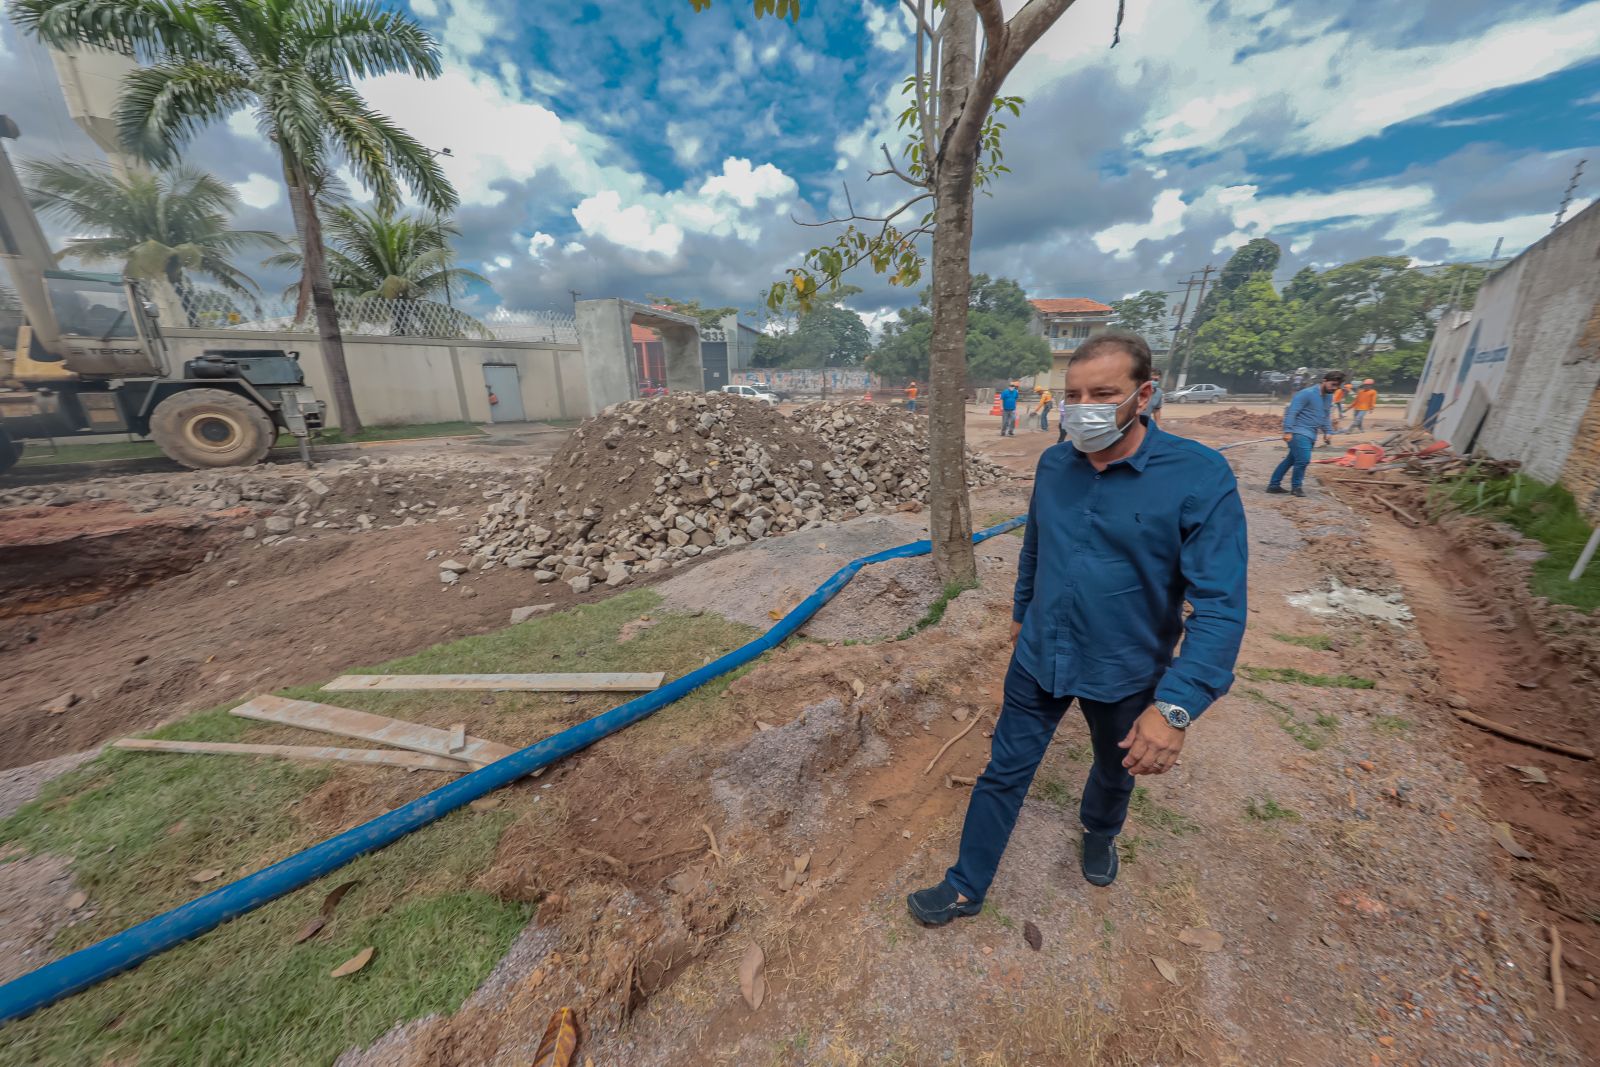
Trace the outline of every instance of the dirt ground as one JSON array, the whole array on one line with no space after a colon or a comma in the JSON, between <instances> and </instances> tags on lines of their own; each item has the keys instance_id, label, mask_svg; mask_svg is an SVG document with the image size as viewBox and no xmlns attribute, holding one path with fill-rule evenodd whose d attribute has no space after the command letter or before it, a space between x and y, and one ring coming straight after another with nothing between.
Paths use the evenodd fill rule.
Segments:
<instances>
[{"instance_id":1,"label":"dirt ground","mask_svg":"<svg viewBox=\"0 0 1600 1067\"><path fill-rule=\"evenodd\" d=\"M1600 1053L1595 820L1600 785L1595 766L1496 738L1456 721L1455 705L1535 734L1595 747L1597 727L1580 626L1529 600L1510 551L1472 529L1418 527L1332 482L1303 501L1259 493L1280 450L1269 443L1232 450L1251 525L1251 618L1238 685L1199 722L1176 771L1144 783L1123 841L1124 871L1110 891L1090 888L1076 871L1076 798L1087 769L1087 730L1070 715L1040 772L983 915L934 931L906 917L904 893L936 881L955 852L968 779L981 771L1007 655L1010 583L1021 538L1003 534L980 547L982 587L953 599L939 624L898 640L940 593L926 559L869 568L794 640L729 686L735 714L671 751L640 751L619 734L559 766L540 785L571 814L552 845L550 826L519 819L504 835L483 889L540 904L538 920L458 1013L411 1022L339 1060L345 1066L527 1064L555 1007L576 1007L585 1031L579 1061L605 1064L1579 1064ZM7 766L64 755L192 708L329 675L459 635L501 627L511 606L571 599L564 585L533 589L525 573L500 569L442 588L427 551L450 552L460 533L451 522L320 532L265 548L240 536L249 515L170 516L95 508L96 529L179 522L196 561L63 610L4 619L1 734ZM761 542L672 573L660 588L669 606L764 625L852 556L921 535L920 516L894 514ZM974 515L987 523L1025 510L1034 461L1055 433L991 437L998 420L972 415L971 439L1014 478L974 494ZM441 508L467 504L538 463L532 452L501 451L465 459ZM1406 605L1415 622L1312 613L1289 602L1335 581ZM60 921L71 879L46 865L28 872L39 902L0 919L33 927ZM1568 944L1566 1011L1552 1011L1544 928L1554 921ZM1194 422L1204 410L1168 412L1169 426L1216 445L1257 433ZM739 967L755 945L764 957L765 1001L753 1012L740 992ZM1312 687L1264 673L1278 669L1371 679L1371 689ZM1502 820L1534 858L1513 859L1491 833ZM402 798L376 794L340 822L377 814ZM1549 783L1529 786L1511 766L1539 768ZM70 691L78 698L59 714L44 709Z\"/></svg>"}]
</instances>

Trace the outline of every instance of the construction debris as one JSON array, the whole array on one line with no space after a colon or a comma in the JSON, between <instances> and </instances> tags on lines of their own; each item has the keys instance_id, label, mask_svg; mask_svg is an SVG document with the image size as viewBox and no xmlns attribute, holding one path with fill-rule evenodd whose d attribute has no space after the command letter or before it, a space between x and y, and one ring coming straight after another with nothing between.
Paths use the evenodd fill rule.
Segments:
<instances>
[{"instance_id":1,"label":"construction debris","mask_svg":"<svg viewBox=\"0 0 1600 1067\"><path fill-rule=\"evenodd\" d=\"M461 774L473 770L475 765L454 759L417 753L377 749L347 749L324 747L165 740L158 739L124 738L112 742L112 747L123 750L193 754L221 754L360 763L372 765L388 765Z\"/></svg>"},{"instance_id":2,"label":"construction debris","mask_svg":"<svg viewBox=\"0 0 1600 1067\"><path fill-rule=\"evenodd\" d=\"M1281 416L1268 413L1252 412L1242 407L1227 407L1192 420L1191 425L1257 432L1283 431L1283 420Z\"/></svg>"},{"instance_id":3,"label":"construction debris","mask_svg":"<svg viewBox=\"0 0 1600 1067\"><path fill-rule=\"evenodd\" d=\"M789 415L730 396L687 393L615 405L577 429L536 485L503 493L461 545L476 572L500 565L532 570L538 582L565 581L582 593L601 581L611 588L715 550L880 510L919 508L928 496L925 422L900 410L852 403L813 404ZM986 485L1004 477L1004 468L968 452L968 484Z\"/></svg>"},{"instance_id":4,"label":"construction debris","mask_svg":"<svg viewBox=\"0 0 1600 1067\"><path fill-rule=\"evenodd\" d=\"M322 686L323 691L409 691L430 690L570 692L626 692L647 691L659 688L664 680L664 672L637 672L631 673L465 674L411 675L343 675Z\"/></svg>"},{"instance_id":5,"label":"construction debris","mask_svg":"<svg viewBox=\"0 0 1600 1067\"><path fill-rule=\"evenodd\" d=\"M350 709L265 695L260 695L233 709L231 713L238 717L293 726L307 730L372 741L402 749L457 760L474 767L484 766L515 752L510 747L470 736L459 750L452 748L455 738L452 731Z\"/></svg>"}]
</instances>

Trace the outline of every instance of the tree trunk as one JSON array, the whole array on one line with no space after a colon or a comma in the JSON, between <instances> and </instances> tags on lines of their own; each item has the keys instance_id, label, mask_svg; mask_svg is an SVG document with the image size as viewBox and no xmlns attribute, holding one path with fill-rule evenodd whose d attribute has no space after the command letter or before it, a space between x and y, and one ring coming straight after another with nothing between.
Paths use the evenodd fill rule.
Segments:
<instances>
[{"instance_id":1,"label":"tree trunk","mask_svg":"<svg viewBox=\"0 0 1600 1067\"><path fill-rule=\"evenodd\" d=\"M936 172L936 199L932 267L932 329L930 347L929 413L930 537L935 568L942 584L969 587L977 583L965 460L965 409L967 316L971 285L970 258L976 138L946 136ZM949 133L973 83L976 39L976 15L969 2L949 3L941 30L945 36L941 66L943 93L940 118Z\"/></svg>"},{"instance_id":2,"label":"tree trunk","mask_svg":"<svg viewBox=\"0 0 1600 1067\"><path fill-rule=\"evenodd\" d=\"M323 359L342 433L347 436L360 432L363 427L356 408L345 359L336 306L327 269L320 225L308 181L288 162L285 169L294 176L288 190L301 240L303 260L303 278L309 279L310 292Z\"/></svg>"}]
</instances>

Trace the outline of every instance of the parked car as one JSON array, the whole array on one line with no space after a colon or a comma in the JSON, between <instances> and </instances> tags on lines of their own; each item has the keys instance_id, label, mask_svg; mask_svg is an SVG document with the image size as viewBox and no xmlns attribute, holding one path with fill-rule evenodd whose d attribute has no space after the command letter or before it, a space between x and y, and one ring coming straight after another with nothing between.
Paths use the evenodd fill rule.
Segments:
<instances>
[{"instance_id":1,"label":"parked car","mask_svg":"<svg viewBox=\"0 0 1600 1067\"><path fill-rule=\"evenodd\" d=\"M1227 390L1220 386L1212 384L1196 384L1178 390L1170 394L1167 398L1170 402L1181 403L1213 403L1227 396Z\"/></svg>"},{"instance_id":2,"label":"parked car","mask_svg":"<svg viewBox=\"0 0 1600 1067\"><path fill-rule=\"evenodd\" d=\"M773 406L779 403L778 397L772 393L749 385L731 384L722 387L720 391L725 394L739 396L751 399Z\"/></svg>"}]
</instances>

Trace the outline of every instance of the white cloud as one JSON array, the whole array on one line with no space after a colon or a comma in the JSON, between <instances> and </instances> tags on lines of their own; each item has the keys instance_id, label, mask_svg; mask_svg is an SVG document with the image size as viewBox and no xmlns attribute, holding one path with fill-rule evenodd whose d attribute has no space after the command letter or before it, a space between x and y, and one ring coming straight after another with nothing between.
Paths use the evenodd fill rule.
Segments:
<instances>
[{"instance_id":1,"label":"white cloud","mask_svg":"<svg viewBox=\"0 0 1600 1067\"><path fill-rule=\"evenodd\" d=\"M230 132L239 137L251 140L264 141L258 127L256 117L250 109L242 109L229 115L226 121L226 125Z\"/></svg>"},{"instance_id":2,"label":"white cloud","mask_svg":"<svg viewBox=\"0 0 1600 1067\"><path fill-rule=\"evenodd\" d=\"M1254 186L1235 186L1220 191L1217 202L1227 208L1236 226L1254 236L1262 236L1277 228L1348 219L1366 220L1414 212L1432 205L1435 196L1430 186L1418 184L1400 186L1371 184L1351 187L1328 193L1309 191L1256 197Z\"/></svg>"},{"instance_id":3,"label":"white cloud","mask_svg":"<svg viewBox=\"0 0 1600 1067\"><path fill-rule=\"evenodd\" d=\"M1455 118L1436 121L1432 125L1441 128L1467 127L1485 124L1502 120L1508 117L1505 113L1492 113L1480 115Z\"/></svg>"},{"instance_id":4,"label":"white cloud","mask_svg":"<svg viewBox=\"0 0 1600 1067\"><path fill-rule=\"evenodd\" d=\"M1183 200L1179 189L1165 189L1158 194L1152 206L1151 220L1147 223L1119 223L1096 232L1092 239L1101 252L1126 257L1131 255L1141 240L1161 240L1175 235L1182 231L1184 218L1188 207Z\"/></svg>"},{"instance_id":5,"label":"white cloud","mask_svg":"<svg viewBox=\"0 0 1600 1067\"><path fill-rule=\"evenodd\" d=\"M759 54L762 64L769 66L777 61L781 54L782 50L780 41L775 41L763 47Z\"/></svg>"},{"instance_id":6,"label":"white cloud","mask_svg":"<svg viewBox=\"0 0 1600 1067\"><path fill-rule=\"evenodd\" d=\"M554 246L557 240L551 235L543 232L536 231L530 238L527 245L527 253L532 257L537 258L546 250Z\"/></svg>"},{"instance_id":7,"label":"white cloud","mask_svg":"<svg viewBox=\"0 0 1600 1067\"><path fill-rule=\"evenodd\" d=\"M1509 18L1453 42L1408 45L1404 34L1385 39L1359 35L1337 21L1337 13L1285 25L1282 45L1262 49L1260 25L1245 18L1219 19L1204 5L1163 5L1160 19L1148 17L1143 5L1130 6L1123 39L1124 61L1109 66L1109 74L1124 83L1151 87L1151 115L1129 141L1152 156L1196 149L1214 150L1258 138L1273 155L1338 148L1498 88L1525 83L1591 59L1600 49L1600 0L1591 0L1576 7ZM1044 56L1069 48L1065 35L1088 36L1070 14L1041 43ZM1049 73L1032 67L1028 75L1037 80Z\"/></svg>"},{"instance_id":8,"label":"white cloud","mask_svg":"<svg viewBox=\"0 0 1600 1067\"><path fill-rule=\"evenodd\" d=\"M758 201L793 196L798 190L797 183L779 168L769 162L753 167L749 160L730 156L723 162L723 173L707 178L698 192L703 197L726 196L745 208L754 207Z\"/></svg>"},{"instance_id":9,"label":"white cloud","mask_svg":"<svg viewBox=\"0 0 1600 1067\"><path fill-rule=\"evenodd\" d=\"M1502 258L1509 258L1549 234L1554 212L1539 212L1491 222L1443 221L1430 217L1411 217L1400 219L1388 235L1414 245L1428 240L1441 238L1449 243L1452 258L1488 258L1496 242L1503 238ZM1571 218L1593 201L1578 198L1569 208L1567 218Z\"/></svg>"},{"instance_id":10,"label":"white cloud","mask_svg":"<svg viewBox=\"0 0 1600 1067\"><path fill-rule=\"evenodd\" d=\"M435 0L409 0L413 13L420 18L429 19L437 17L439 12Z\"/></svg>"},{"instance_id":11,"label":"white cloud","mask_svg":"<svg viewBox=\"0 0 1600 1067\"><path fill-rule=\"evenodd\" d=\"M676 255L685 236L683 229L674 223L659 221L651 210L638 202L623 208L620 195L615 190L608 190L583 199L571 212L584 233L603 237L619 246L641 252L669 256Z\"/></svg>"},{"instance_id":12,"label":"white cloud","mask_svg":"<svg viewBox=\"0 0 1600 1067\"><path fill-rule=\"evenodd\" d=\"M913 23L910 14L901 3L895 2L890 6L875 0L863 0L863 12L868 33L875 47L890 52L899 52L905 49L910 41Z\"/></svg>"},{"instance_id":13,"label":"white cloud","mask_svg":"<svg viewBox=\"0 0 1600 1067\"><path fill-rule=\"evenodd\" d=\"M233 183L233 187L237 192L242 203L256 209L267 209L276 204L282 195L282 189L279 182L265 175L251 172L245 181Z\"/></svg>"},{"instance_id":14,"label":"white cloud","mask_svg":"<svg viewBox=\"0 0 1600 1067\"><path fill-rule=\"evenodd\" d=\"M692 132L688 125L669 120L666 129L668 140L677 161L682 165L691 166L698 162L703 153L704 141L702 137Z\"/></svg>"},{"instance_id":15,"label":"white cloud","mask_svg":"<svg viewBox=\"0 0 1600 1067\"><path fill-rule=\"evenodd\" d=\"M574 241L570 241L564 245L562 249L563 253L570 255L574 255L585 251L586 247L582 242Z\"/></svg>"},{"instance_id":16,"label":"white cloud","mask_svg":"<svg viewBox=\"0 0 1600 1067\"><path fill-rule=\"evenodd\" d=\"M732 40L732 45L734 60L734 69L740 76L749 76L755 73L754 53L752 43L744 33L736 33Z\"/></svg>"}]
</instances>

